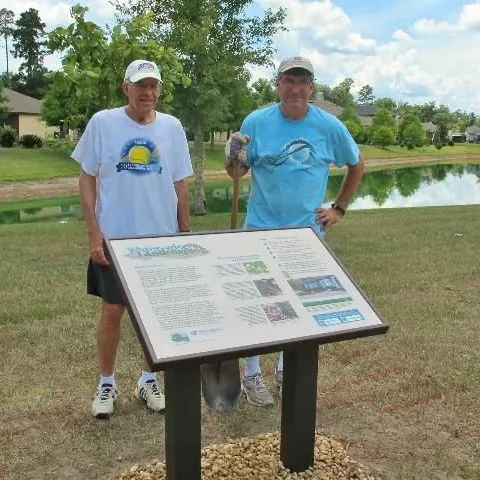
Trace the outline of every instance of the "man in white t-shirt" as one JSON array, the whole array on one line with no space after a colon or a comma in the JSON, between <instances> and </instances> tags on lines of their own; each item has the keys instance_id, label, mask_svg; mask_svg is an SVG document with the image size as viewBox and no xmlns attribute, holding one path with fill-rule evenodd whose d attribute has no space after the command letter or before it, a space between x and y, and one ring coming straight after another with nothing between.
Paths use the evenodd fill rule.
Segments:
<instances>
[{"instance_id":1,"label":"man in white t-shirt","mask_svg":"<svg viewBox=\"0 0 480 480\"><path fill-rule=\"evenodd\" d=\"M87 293L103 298L97 334L98 356L100 375L99 384L92 403L92 415L97 418L109 418L114 410L114 403L118 395L114 374L115 359L120 336L121 319L125 309L125 303L103 250L103 237L168 234L189 230L189 199L186 178L193 174L186 136L180 121L175 117L155 111L161 88L161 74L156 64L146 60L136 60L127 67L122 88L129 102L125 107L103 110L93 115L71 157L82 165L78 186L89 239L90 255L87 276ZM158 385L155 372L150 372L146 362L134 395L145 402L147 407L155 411L164 411L165 399Z\"/></svg>"}]
</instances>

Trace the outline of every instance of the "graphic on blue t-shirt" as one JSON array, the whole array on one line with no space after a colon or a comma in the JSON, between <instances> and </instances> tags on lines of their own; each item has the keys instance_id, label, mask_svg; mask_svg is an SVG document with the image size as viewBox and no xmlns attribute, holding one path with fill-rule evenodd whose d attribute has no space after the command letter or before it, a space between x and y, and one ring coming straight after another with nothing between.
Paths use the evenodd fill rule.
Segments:
<instances>
[{"instance_id":1,"label":"graphic on blue t-shirt","mask_svg":"<svg viewBox=\"0 0 480 480\"><path fill-rule=\"evenodd\" d=\"M273 156L268 154L266 157L272 164L277 166L283 164L289 159L293 160L296 164L306 166L314 157L314 148L309 142L303 139L294 139L286 144L278 155Z\"/></svg>"},{"instance_id":2,"label":"graphic on blue t-shirt","mask_svg":"<svg viewBox=\"0 0 480 480\"><path fill-rule=\"evenodd\" d=\"M140 138L135 138L128 141L121 150L121 161L116 165L117 169L117 172L126 171L130 171L134 173L150 173L155 172L162 173L162 168L160 165L160 153L154 142L148 139Z\"/></svg>"}]
</instances>

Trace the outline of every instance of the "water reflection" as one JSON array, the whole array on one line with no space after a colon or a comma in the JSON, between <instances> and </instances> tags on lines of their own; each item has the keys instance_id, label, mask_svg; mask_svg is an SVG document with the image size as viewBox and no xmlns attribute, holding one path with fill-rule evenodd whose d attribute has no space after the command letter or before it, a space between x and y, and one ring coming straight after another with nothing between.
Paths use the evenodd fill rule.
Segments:
<instances>
[{"instance_id":1,"label":"water reflection","mask_svg":"<svg viewBox=\"0 0 480 480\"><path fill-rule=\"evenodd\" d=\"M480 165L436 165L431 167L399 169L390 171L374 172L367 174L361 186L350 207L352 209L392 208L405 207L480 204Z\"/></svg>"},{"instance_id":2,"label":"water reflection","mask_svg":"<svg viewBox=\"0 0 480 480\"><path fill-rule=\"evenodd\" d=\"M366 173L349 209L362 209L445 205L468 204L480 204L480 165L463 165L438 165L427 167L392 169ZM217 184L211 188L206 186L205 191L207 198L208 210L212 212L230 212L233 189L231 181L221 185ZM342 175L329 178L325 199L325 205L329 204L335 199L343 179ZM239 209L245 212L250 188L249 183L243 183L240 187Z\"/></svg>"},{"instance_id":3,"label":"water reflection","mask_svg":"<svg viewBox=\"0 0 480 480\"><path fill-rule=\"evenodd\" d=\"M349 209L362 209L470 204L480 204L480 165L434 165L436 166L385 170L366 173ZM77 200L69 198L52 205L52 200L46 200L42 206L2 211L0 206L0 224L26 222L56 219L62 223L83 217ZM205 185L208 211L214 213L230 212L233 190L231 180ZM334 200L342 181L342 175L329 178L324 205L330 204ZM239 210L245 212L250 189L249 180L243 180L240 185ZM24 205L33 205L27 201Z\"/></svg>"},{"instance_id":4,"label":"water reflection","mask_svg":"<svg viewBox=\"0 0 480 480\"><path fill-rule=\"evenodd\" d=\"M7 224L16 223L37 221L57 219L62 223L75 219L83 218L80 206L78 203L70 203L51 206L29 208L0 211L0 224Z\"/></svg>"}]
</instances>

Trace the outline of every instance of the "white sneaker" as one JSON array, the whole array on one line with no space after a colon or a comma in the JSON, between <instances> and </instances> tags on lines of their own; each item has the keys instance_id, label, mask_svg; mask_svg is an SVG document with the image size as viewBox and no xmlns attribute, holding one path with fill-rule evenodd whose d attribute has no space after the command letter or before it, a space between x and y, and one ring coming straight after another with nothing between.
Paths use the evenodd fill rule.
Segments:
<instances>
[{"instance_id":1,"label":"white sneaker","mask_svg":"<svg viewBox=\"0 0 480 480\"><path fill-rule=\"evenodd\" d=\"M99 419L107 419L113 414L114 410L114 402L116 401L118 394L117 388L109 384L103 384L98 387L96 392L93 398L91 411L93 416Z\"/></svg>"},{"instance_id":2,"label":"white sneaker","mask_svg":"<svg viewBox=\"0 0 480 480\"><path fill-rule=\"evenodd\" d=\"M258 374L252 377L243 377L242 382L242 390L246 397L247 401L253 405L262 407L271 405L275 402L265 383L261 374Z\"/></svg>"},{"instance_id":3,"label":"white sneaker","mask_svg":"<svg viewBox=\"0 0 480 480\"><path fill-rule=\"evenodd\" d=\"M161 391L158 384L157 380L151 380L144 382L140 380L138 383L134 393L136 398L144 401L149 409L154 410L152 411L160 412L165 410L165 397Z\"/></svg>"}]
</instances>

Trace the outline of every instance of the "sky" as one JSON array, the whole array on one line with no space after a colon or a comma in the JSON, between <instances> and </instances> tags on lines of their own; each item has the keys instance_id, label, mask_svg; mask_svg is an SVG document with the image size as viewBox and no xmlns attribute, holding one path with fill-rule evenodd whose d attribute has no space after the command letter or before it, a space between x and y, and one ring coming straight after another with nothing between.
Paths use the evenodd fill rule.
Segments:
<instances>
[{"instance_id":1,"label":"sky","mask_svg":"<svg viewBox=\"0 0 480 480\"><path fill-rule=\"evenodd\" d=\"M376 97L386 97L415 104L431 101L448 105L452 110L459 109L480 113L480 0L281 0L256 0L248 13L260 14L267 8L276 9L280 2L287 12L285 24L288 30L277 35L273 41L277 52L272 60L276 66L282 58L297 55L309 57L314 65L316 81L333 86L348 76L356 80L352 91L356 92L366 83L372 86ZM36 8L47 25L47 31L57 26L70 23L69 10L72 4L79 3L89 8L88 19L102 25L114 23L114 10L107 0L17 0L9 7L17 14L30 8ZM252 79L274 76L274 68L251 67ZM59 68L59 57L48 57L45 65L50 68ZM0 48L0 71L5 71L5 50ZM14 71L19 62L10 59Z\"/></svg>"}]
</instances>

